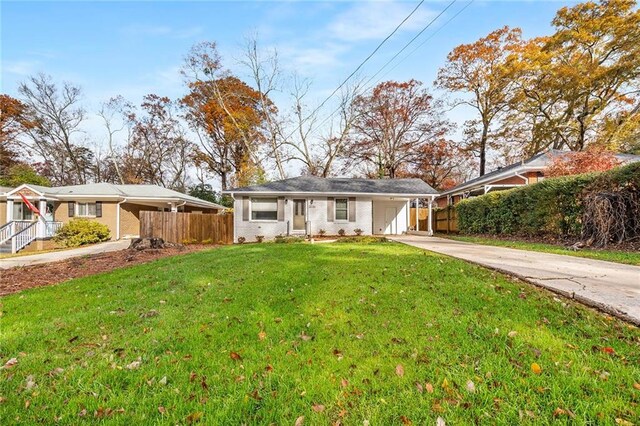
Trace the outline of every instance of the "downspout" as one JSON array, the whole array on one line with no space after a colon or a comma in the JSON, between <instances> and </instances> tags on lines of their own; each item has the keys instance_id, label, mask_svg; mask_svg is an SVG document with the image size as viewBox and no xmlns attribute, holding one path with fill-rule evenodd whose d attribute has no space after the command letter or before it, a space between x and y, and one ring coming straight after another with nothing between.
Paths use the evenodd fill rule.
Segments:
<instances>
[{"instance_id":1,"label":"downspout","mask_svg":"<svg viewBox=\"0 0 640 426\"><path fill-rule=\"evenodd\" d=\"M519 177L525 180L525 184L529 185L529 178L519 173L515 173L515 176Z\"/></svg>"},{"instance_id":2,"label":"downspout","mask_svg":"<svg viewBox=\"0 0 640 426\"><path fill-rule=\"evenodd\" d=\"M183 203L176 206L176 212L178 212L178 208L181 207L185 206L187 202L186 201L184 202Z\"/></svg>"},{"instance_id":3,"label":"downspout","mask_svg":"<svg viewBox=\"0 0 640 426\"><path fill-rule=\"evenodd\" d=\"M123 203L127 202L127 198L124 198L122 201L117 203L116 214L116 240L120 240L120 207Z\"/></svg>"}]
</instances>

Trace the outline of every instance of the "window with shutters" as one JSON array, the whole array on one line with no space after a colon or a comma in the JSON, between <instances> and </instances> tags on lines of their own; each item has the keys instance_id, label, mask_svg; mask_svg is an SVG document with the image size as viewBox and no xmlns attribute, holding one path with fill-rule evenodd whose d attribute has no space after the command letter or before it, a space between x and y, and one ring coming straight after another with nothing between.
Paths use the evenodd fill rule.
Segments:
<instances>
[{"instance_id":1,"label":"window with shutters","mask_svg":"<svg viewBox=\"0 0 640 426\"><path fill-rule=\"evenodd\" d=\"M348 219L348 199L344 198L345 199L335 199L335 220L338 221L347 221Z\"/></svg>"},{"instance_id":2,"label":"window with shutters","mask_svg":"<svg viewBox=\"0 0 640 426\"><path fill-rule=\"evenodd\" d=\"M96 203L76 203L76 216L81 217L96 217Z\"/></svg>"},{"instance_id":3,"label":"window with shutters","mask_svg":"<svg viewBox=\"0 0 640 426\"><path fill-rule=\"evenodd\" d=\"M276 221L277 217L278 205L277 198L251 198L251 220L261 220Z\"/></svg>"}]
</instances>

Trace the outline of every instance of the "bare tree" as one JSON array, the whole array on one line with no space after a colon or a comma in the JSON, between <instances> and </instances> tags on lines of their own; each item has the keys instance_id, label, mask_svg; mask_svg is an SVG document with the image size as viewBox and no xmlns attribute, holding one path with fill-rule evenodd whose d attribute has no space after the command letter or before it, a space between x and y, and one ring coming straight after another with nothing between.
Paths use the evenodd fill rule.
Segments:
<instances>
[{"instance_id":1,"label":"bare tree","mask_svg":"<svg viewBox=\"0 0 640 426\"><path fill-rule=\"evenodd\" d=\"M98 115L102 118L107 134L107 142L109 154L108 158L112 163L120 185L126 183L120 168L120 157L116 152L114 137L117 133L121 132L127 128L127 120L123 116L126 110L131 110L131 105L120 95L110 99L102 105Z\"/></svg>"},{"instance_id":2,"label":"bare tree","mask_svg":"<svg viewBox=\"0 0 640 426\"><path fill-rule=\"evenodd\" d=\"M80 126L85 118L85 110L80 106L81 88L65 81L60 88L53 82L51 77L44 74L39 74L29 78L27 82L23 82L18 89L27 108L33 126L25 131L30 140L28 144L43 160L46 164L52 183L60 185L71 184L82 184L87 182L87 170L84 163L87 159L82 156L86 153L76 139L75 135L80 132Z\"/></svg>"}]
</instances>

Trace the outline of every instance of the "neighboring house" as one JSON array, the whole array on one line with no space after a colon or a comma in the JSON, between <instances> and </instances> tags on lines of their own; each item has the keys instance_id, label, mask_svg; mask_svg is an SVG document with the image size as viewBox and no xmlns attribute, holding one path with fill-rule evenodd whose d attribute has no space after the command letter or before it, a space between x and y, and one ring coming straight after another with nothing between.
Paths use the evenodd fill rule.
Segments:
<instances>
[{"instance_id":1,"label":"neighboring house","mask_svg":"<svg viewBox=\"0 0 640 426\"><path fill-rule=\"evenodd\" d=\"M17 251L36 239L44 239L52 236L61 225L74 218L88 218L107 225L110 231L112 239L131 238L139 235L139 212L145 210L175 211L197 213L217 213L225 208L219 205L165 188L154 185L117 185L106 183L91 184L57 187L47 187L25 184L15 188L0 187L0 246L13 244L13 252ZM38 219L23 201L23 196L42 213L42 217Z\"/></svg>"},{"instance_id":2,"label":"neighboring house","mask_svg":"<svg viewBox=\"0 0 640 426\"><path fill-rule=\"evenodd\" d=\"M235 241L242 236L248 241L253 241L257 235L261 235L268 239L280 235L317 235L322 229L329 235L337 235L342 228L347 234L353 235L356 229L360 229L364 235L381 234L400 234L409 231L410 203L416 199L428 199L429 206L438 193L421 179L362 179L309 177L305 176L224 191L234 197L234 223Z\"/></svg>"},{"instance_id":3,"label":"neighboring house","mask_svg":"<svg viewBox=\"0 0 640 426\"><path fill-rule=\"evenodd\" d=\"M435 203L440 208L456 204L463 199L486 194L493 191L504 190L535 183L544 179L546 169L556 158L567 154L567 151L555 150L550 150L534 156L526 160L503 167L479 177L465 182L449 190L441 192ZM623 165L640 160L639 155L616 154L616 158L620 160Z\"/></svg>"}]
</instances>

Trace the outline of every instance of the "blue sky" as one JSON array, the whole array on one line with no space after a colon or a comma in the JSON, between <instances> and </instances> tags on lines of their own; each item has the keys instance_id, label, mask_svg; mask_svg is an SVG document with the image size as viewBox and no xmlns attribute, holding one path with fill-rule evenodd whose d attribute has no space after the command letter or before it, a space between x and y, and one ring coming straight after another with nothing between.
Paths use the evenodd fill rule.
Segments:
<instances>
[{"instance_id":1,"label":"blue sky","mask_svg":"<svg viewBox=\"0 0 640 426\"><path fill-rule=\"evenodd\" d=\"M313 80L310 104L319 102L338 85L415 6L418 1L350 1L328 2L300 1L279 2L263 1L245 2L187 1L133 2L115 1L105 2L1 1L1 91L17 97L17 85L32 73L45 72L58 81L67 80L83 86L85 107L92 112L112 96L121 95L138 104L143 94L152 93L178 98L186 92L178 71L183 58L194 43L206 40L217 41L224 65L242 75L237 63L245 36L256 32L263 48L277 48L284 70ZM440 27L468 2L458 0L414 45L432 36L422 47L389 72L381 73L385 80L419 79L429 87L450 50L459 44L471 42L504 25L523 28L525 38L551 33L550 23L557 9L570 2L550 1L480 1L476 0L449 24ZM418 11L363 69L362 76L371 76L449 2L426 1ZM460 123L468 117L469 111L458 110L450 113L451 118ZM97 141L102 137L97 127L88 130ZM281 93L280 105L286 109L286 95Z\"/></svg>"}]
</instances>

